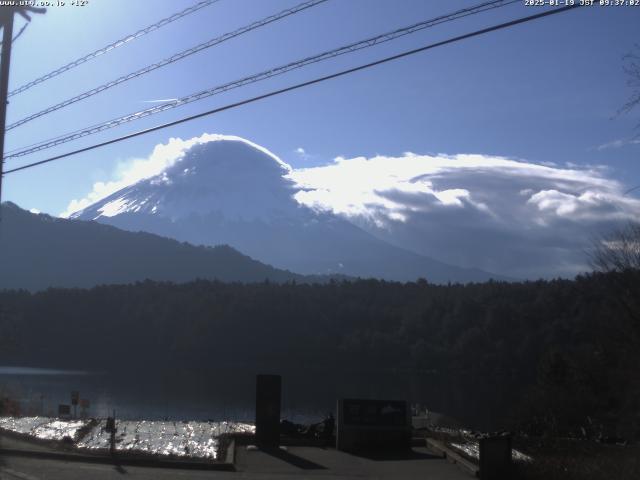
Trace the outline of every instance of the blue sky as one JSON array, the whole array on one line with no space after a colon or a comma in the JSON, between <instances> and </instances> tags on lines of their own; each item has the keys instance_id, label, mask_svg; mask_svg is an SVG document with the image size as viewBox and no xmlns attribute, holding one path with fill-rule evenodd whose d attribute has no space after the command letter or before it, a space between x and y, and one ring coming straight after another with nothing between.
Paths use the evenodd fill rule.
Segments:
<instances>
[{"instance_id":1,"label":"blue sky","mask_svg":"<svg viewBox=\"0 0 640 480\"><path fill-rule=\"evenodd\" d=\"M295 200L312 208L332 211L396 245L461 266L474 267L519 278L569 276L588 269L584 252L590 240L640 215L640 189L628 195L624 191L640 184L638 110L626 115L615 115L631 94L623 69L623 58L639 41L640 7L591 7L573 11L437 49L314 86L5 177L3 197L25 208L56 215L68 214L167 166L188 145L204 134L233 135L265 147L291 166L291 178L304 189ZM317 53L479 3L467 1L383 0L332 0L252 32L8 132L7 151L149 107L153 101L184 96ZM223 0L10 99L9 123L185 49L300 3L293 0ZM193 4L192 0L153 1L91 0L88 6L50 8L46 15L36 17L14 46L10 88L15 88L74 59ZM6 169L370 61L542 10L519 3L422 31L382 45L311 66L26 157L7 160Z\"/></svg>"},{"instance_id":2,"label":"blue sky","mask_svg":"<svg viewBox=\"0 0 640 480\"><path fill-rule=\"evenodd\" d=\"M54 164L5 177L4 199L56 215L65 209L70 199L85 196L94 182L107 180L130 159L147 157L155 145L172 137L191 138L205 132L238 135L265 146L296 168L330 163L337 156L399 155L403 152L501 155L537 163L546 162L608 165L612 176L630 186L640 181L639 144L597 149L602 145L633 137L639 113L616 117L615 113L631 92L626 88L621 59L638 40L640 7L600 7L582 9L438 49L360 73L61 161ZM226 43L9 132L7 142L8 150L149 106L144 100L176 97L329 48L477 3L464 1L382 0L330 0L329 2ZM8 122L200 42L297 3L289 0L221 0L216 4L11 99ZM37 16L14 46L11 77L13 88L105 44L194 3L190 1L160 1L90 0L89 6L50 8L45 16ZM32 156L6 162L8 168L137 129L220 105L260 92L515 17L540 11L517 4L423 31L409 37L174 110ZM295 153L303 147L305 155Z\"/></svg>"}]
</instances>

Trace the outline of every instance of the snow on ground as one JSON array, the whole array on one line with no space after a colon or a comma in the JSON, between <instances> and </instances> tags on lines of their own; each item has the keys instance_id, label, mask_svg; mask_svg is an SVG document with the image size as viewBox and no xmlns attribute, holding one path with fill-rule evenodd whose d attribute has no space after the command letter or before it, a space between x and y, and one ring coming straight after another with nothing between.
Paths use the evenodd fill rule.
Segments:
<instances>
[{"instance_id":1,"label":"snow on ground","mask_svg":"<svg viewBox=\"0 0 640 480\"><path fill-rule=\"evenodd\" d=\"M479 442L466 442L464 443L451 443L450 445L455 448L465 453L469 456L479 461ZM534 460L529 456L517 450L512 449L512 459L515 461L530 462Z\"/></svg>"},{"instance_id":2,"label":"snow on ground","mask_svg":"<svg viewBox=\"0 0 640 480\"><path fill-rule=\"evenodd\" d=\"M139 451L152 454L202 458L216 459L218 443L217 437L226 433L254 433L255 427L249 424L226 422L210 422L188 421L181 422L165 421L117 421L116 449L123 451ZM90 430L78 444L78 448L95 449L109 449L110 434L104 430L107 422L103 420Z\"/></svg>"},{"instance_id":3,"label":"snow on ground","mask_svg":"<svg viewBox=\"0 0 640 480\"><path fill-rule=\"evenodd\" d=\"M219 435L229 433L254 433L255 426L244 423L222 422L180 421L117 421L116 450L124 451L197 458L216 459ZM77 448L99 451L109 449L110 434L104 430L106 426L106 420L99 421L80 439L76 439L79 430L89 424L90 420L65 420L43 417L0 417L0 428L17 433L29 435L40 439L61 440L67 436L76 441Z\"/></svg>"},{"instance_id":4,"label":"snow on ground","mask_svg":"<svg viewBox=\"0 0 640 480\"><path fill-rule=\"evenodd\" d=\"M17 433L30 435L39 439L54 440L61 440L65 437L75 439L79 429L88 424L88 420L62 420L54 418L42 417L0 417L0 428Z\"/></svg>"}]
</instances>

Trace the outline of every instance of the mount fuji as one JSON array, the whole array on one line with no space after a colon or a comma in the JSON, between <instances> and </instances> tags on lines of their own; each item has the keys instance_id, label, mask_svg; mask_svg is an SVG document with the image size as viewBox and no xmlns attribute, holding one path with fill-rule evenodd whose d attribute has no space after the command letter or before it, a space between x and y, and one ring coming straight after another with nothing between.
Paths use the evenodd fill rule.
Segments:
<instances>
[{"instance_id":1,"label":"mount fuji","mask_svg":"<svg viewBox=\"0 0 640 480\"><path fill-rule=\"evenodd\" d=\"M366 232L342 217L328 213L318 212L298 203L292 196L299 190L288 176L292 169L267 150L242 138L217 135L206 135L192 141L173 158L165 163L160 173L132 184L71 215L75 219L96 221L130 231L144 231L197 245L211 246L226 244L259 261L302 274L339 274L407 281L422 277L434 283L484 281L498 276L479 270L456 267L394 246Z\"/></svg>"}]
</instances>

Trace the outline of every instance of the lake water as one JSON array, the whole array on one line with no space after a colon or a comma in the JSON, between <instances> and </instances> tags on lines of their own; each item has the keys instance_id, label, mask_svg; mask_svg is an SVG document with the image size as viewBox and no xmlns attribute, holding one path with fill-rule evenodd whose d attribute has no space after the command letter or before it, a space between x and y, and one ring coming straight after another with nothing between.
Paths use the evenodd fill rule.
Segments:
<instances>
[{"instance_id":1,"label":"lake water","mask_svg":"<svg viewBox=\"0 0 640 480\"><path fill-rule=\"evenodd\" d=\"M217 374L208 376L201 373L167 372L139 375L134 373L117 375L109 373L12 366L0 366L0 398L8 398L19 403L22 415L56 415L60 404L71 405L71 391L78 391L81 399L89 400L89 406L84 413L79 405L76 413L94 417L107 417L115 411L118 418L125 419L173 420L254 421L255 376L245 374ZM285 381L283 388L283 417L299 423L318 422L331 408L331 404L310 401L296 402L292 397Z\"/></svg>"},{"instance_id":2,"label":"lake water","mask_svg":"<svg viewBox=\"0 0 640 480\"><path fill-rule=\"evenodd\" d=\"M29 376L36 375L40 376L55 375L74 375L74 376L87 374L88 372L69 370L62 370L42 368L24 367L4 367L0 366L0 376Z\"/></svg>"},{"instance_id":3,"label":"lake water","mask_svg":"<svg viewBox=\"0 0 640 480\"><path fill-rule=\"evenodd\" d=\"M156 371L135 372L133 368L120 374L14 366L0 366L0 398L8 397L19 402L22 415L56 415L60 404L70 405L72 391L79 391L80 398L90 401L86 416L103 418L115 412L118 418L128 420L195 420L253 422L255 407L255 372L249 372L241 368L201 369L174 371L161 368ZM504 428L500 420L509 405L509 392L504 391L500 383L473 377L455 378L416 372L359 372L313 370L300 366L283 373L282 388L282 418L298 423L314 423L320 421L330 412L335 412L336 400L340 398L369 398L405 400L427 406L430 410L444 413L471 428L490 431ZM504 399L500 405L495 399Z\"/></svg>"}]
</instances>

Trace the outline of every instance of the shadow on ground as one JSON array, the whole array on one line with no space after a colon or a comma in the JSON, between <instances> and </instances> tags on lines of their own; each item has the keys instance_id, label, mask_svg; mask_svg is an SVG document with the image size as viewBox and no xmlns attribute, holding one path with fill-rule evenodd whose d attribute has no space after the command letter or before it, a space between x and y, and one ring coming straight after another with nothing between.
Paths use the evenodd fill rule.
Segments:
<instances>
[{"instance_id":1,"label":"shadow on ground","mask_svg":"<svg viewBox=\"0 0 640 480\"><path fill-rule=\"evenodd\" d=\"M375 461L395 461L418 460L423 460L442 459L441 456L434 455L427 453L418 452L414 450L386 451L381 450L377 450L373 451L368 451L348 452L352 455Z\"/></svg>"},{"instance_id":2,"label":"shadow on ground","mask_svg":"<svg viewBox=\"0 0 640 480\"><path fill-rule=\"evenodd\" d=\"M301 469L308 470L325 470L328 468L324 466L279 448L270 448L268 449L262 449L263 452L273 457L283 461Z\"/></svg>"}]
</instances>

